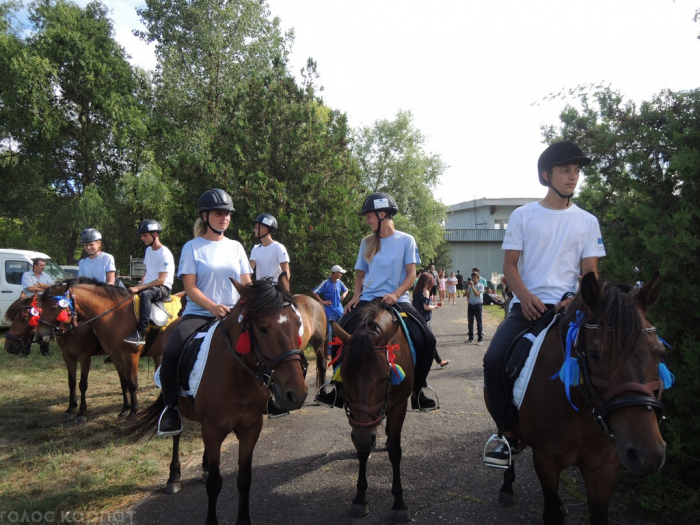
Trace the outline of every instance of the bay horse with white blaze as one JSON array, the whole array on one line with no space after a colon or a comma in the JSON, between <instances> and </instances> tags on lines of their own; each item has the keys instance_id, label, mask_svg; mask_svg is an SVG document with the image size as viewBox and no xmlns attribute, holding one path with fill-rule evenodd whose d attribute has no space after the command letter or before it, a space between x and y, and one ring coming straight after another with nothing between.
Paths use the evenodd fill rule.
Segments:
<instances>
[{"instance_id":1,"label":"bay horse with white blaze","mask_svg":"<svg viewBox=\"0 0 700 525\"><path fill-rule=\"evenodd\" d=\"M302 407L307 395L307 388L304 378L306 362L300 349L300 318L295 310L296 302L289 290L288 280L283 272L277 284L264 280L245 285L232 281L241 298L225 319L220 322L213 335L207 360L195 400L180 396L179 405L183 417L200 423L205 450L203 464L208 500L207 525L217 524L216 503L223 484L220 469L221 444L229 433L234 432L238 440L239 454L237 484L239 495L237 525L250 524L249 507L253 451L262 428L265 407L272 390L277 403L284 409L295 410ZM156 402L137 416L136 421L129 431L140 437L155 429L158 419L164 408L162 393ZM173 453L166 493L174 493L180 489L179 434L173 437ZM171 330L169 326L164 335L169 336Z\"/></svg>"},{"instance_id":2,"label":"bay horse with white blaze","mask_svg":"<svg viewBox=\"0 0 700 525\"><path fill-rule=\"evenodd\" d=\"M60 334L69 329L73 313L81 326L87 325L86 331L94 332L102 348L112 359L119 374L124 394L124 405L118 417L132 417L138 410L137 396L139 359L146 356L159 357L162 353L162 345L154 344L149 348L145 345L137 346L124 342L125 338L135 333L137 322L133 309L133 296L124 288L106 284L89 278L82 277L51 286L43 293L40 300L41 315L35 337L40 343L47 343L55 332Z\"/></svg>"},{"instance_id":3,"label":"bay horse with white blaze","mask_svg":"<svg viewBox=\"0 0 700 525\"><path fill-rule=\"evenodd\" d=\"M329 348L328 341L328 324L324 308L318 301L311 297L299 294L295 296L302 319L304 328L304 333L302 337L301 349L303 350L308 344L312 345L316 358L317 369L316 386L318 388L325 383L326 367L326 360Z\"/></svg>"},{"instance_id":4,"label":"bay horse with white blaze","mask_svg":"<svg viewBox=\"0 0 700 525\"><path fill-rule=\"evenodd\" d=\"M387 449L393 472L391 493L395 497L392 509L392 520L403 523L409 521L408 508L403 498L400 467L402 453L401 446L401 433L406 414L408 401L413 390L414 374L414 362L409 344L399 322L387 305L376 299L356 311L343 330L336 322L331 322L333 332L343 343L338 359L340 366L340 379L342 384L346 415L351 428L351 437L357 451L359 462L359 471L356 496L352 503L351 515L358 517L368 514L366 466L371 451L376 445L377 431L382 421L386 417Z\"/></svg>"},{"instance_id":5,"label":"bay horse with white blaze","mask_svg":"<svg viewBox=\"0 0 700 525\"><path fill-rule=\"evenodd\" d=\"M559 329L555 324L544 340L519 412L515 432L522 446L532 447L534 465L543 490L544 502L543 520L545 524L563 524L566 511L558 495L560 473L569 466L578 466L585 481L591 524L608 524L608 507L621 462L632 473L646 475L658 472L665 462L665 444L659 431L658 421L662 418L661 394L665 386L671 387L672 377L663 364L664 346L645 316L646 311L658 298L662 282L658 272L640 290L598 281L592 271L582 278L579 292L559 321ZM500 490L499 501L512 504L515 473L512 465L504 472L504 483ZM569 333L564 335L564 327L569 327Z\"/></svg>"}]
</instances>

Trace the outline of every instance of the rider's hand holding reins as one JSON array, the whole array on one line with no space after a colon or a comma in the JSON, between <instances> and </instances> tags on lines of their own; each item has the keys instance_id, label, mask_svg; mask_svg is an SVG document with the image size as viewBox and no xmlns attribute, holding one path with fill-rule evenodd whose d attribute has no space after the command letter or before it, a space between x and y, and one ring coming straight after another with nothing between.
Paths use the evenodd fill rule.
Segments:
<instances>
[{"instance_id":1,"label":"rider's hand holding reins","mask_svg":"<svg viewBox=\"0 0 700 525\"><path fill-rule=\"evenodd\" d=\"M558 313L561 309L565 310L568 306L573 300L573 296L570 296L557 303L554 308L555 312Z\"/></svg>"},{"instance_id":2,"label":"rider's hand holding reins","mask_svg":"<svg viewBox=\"0 0 700 525\"><path fill-rule=\"evenodd\" d=\"M397 302L398 298L395 291L394 293L384 295L382 298L382 302L387 304L389 305L393 305Z\"/></svg>"},{"instance_id":3,"label":"rider's hand holding reins","mask_svg":"<svg viewBox=\"0 0 700 525\"><path fill-rule=\"evenodd\" d=\"M347 313L354 309L357 304L358 303L360 298L360 294L355 294L352 300L346 305L344 309L344 313Z\"/></svg>"},{"instance_id":4,"label":"rider's hand holding reins","mask_svg":"<svg viewBox=\"0 0 700 525\"><path fill-rule=\"evenodd\" d=\"M526 319L533 321L540 318L542 313L546 312L546 307L542 301L535 295L528 292L523 297L519 297L521 306L522 312Z\"/></svg>"}]
</instances>

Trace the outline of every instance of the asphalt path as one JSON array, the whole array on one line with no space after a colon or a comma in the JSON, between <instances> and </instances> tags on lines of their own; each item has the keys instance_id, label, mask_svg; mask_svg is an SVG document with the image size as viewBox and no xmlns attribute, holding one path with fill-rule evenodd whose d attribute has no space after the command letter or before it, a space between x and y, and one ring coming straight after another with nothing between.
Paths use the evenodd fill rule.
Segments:
<instances>
[{"instance_id":1,"label":"asphalt path","mask_svg":"<svg viewBox=\"0 0 700 525\"><path fill-rule=\"evenodd\" d=\"M429 413L408 412L403 429L401 470L405 499L413 524L541 524L542 497L529 450L522 452L516 463L515 505L507 507L497 504L497 495L502 479L502 471L484 467L481 458L485 442L495 429L483 401L482 357L498 323L493 316L484 316L484 346L465 344L467 330L466 299L459 298L456 305L447 305L436 311L432 323L441 357L452 362L442 370L435 365L427 380L439 395L440 409ZM322 408L313 403L315 375L311 367L308 377L309 395L303 408L286 417L266 421L254 454L250 510L252 523L270 525L391 524L391 466L384 445L383 432L367 465L369 514L363 518L352 518L349 511L356 492L358 461L350 436L350 428L343 410ZM165 479L153 481L157 488L143 501L131 509L135 524L187 525L205 522L207 503L205 486L201 477L201 453L180 457L183 466L182 489L178 494L166 496L163 492ZM218 517L221 524L235 524L238 502L236 479L238 446L234 437L225 440L222 464L223 488L218 500ZM560 494L568 510L567 524L589 523L584 484L575 468L563 473ZM625 505L616 497L611 504L611 523L644 525L651 523L627 517Z\"/></svg>"}]
</instances>

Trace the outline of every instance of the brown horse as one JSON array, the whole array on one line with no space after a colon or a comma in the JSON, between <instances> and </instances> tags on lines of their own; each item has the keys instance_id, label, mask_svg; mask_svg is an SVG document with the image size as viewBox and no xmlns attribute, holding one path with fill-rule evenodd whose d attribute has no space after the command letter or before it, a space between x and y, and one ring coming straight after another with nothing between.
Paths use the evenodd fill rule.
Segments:
<instances>
[{"instance_id":1,"label":"brown horse","mask_svg":"<svg viewBox=\"0 0 700 525\"><path fill-rule=\"evenodd\" d=\"M387 448L393 471L393 478L391 491L394 498L392 517L395 522L409 522L408 509L404 501L400 470L401 451L401 433L407 409L408 398L412 394L414 378L414 365L409 344L398 322L386 305L376 300L364 306L348 320L345 330L335 323L331 323L333 332L343 343L340 356L342 384L346 412L351 428L351 437L358 454L359 470L356 496L352 503L352 515L359 517L368 514L369 508L365 496L367 488L366 467L371 450L376 446L377 430L386 416ZM395 362L406 375L400 380L402 373L392 366Z\"/></svg>"},{"instance_id":2,"label":"brown horse","mask_svg":"<svg viewBox=\"0 0 700 525\"><path fill-rule=\"evenodd\" d=\"M137 411L138 365L140 357L154 357L162 355L162 346L158 344L135 346L122 341L136 331L137 320L133 312L133 297L126 289L98 282L88 278L78 278L54 285L43 293L40 301L41 311L40 325L37 329L35 338L38 342L47 343L54 333L66 335L79 331L81 337L88 337L91 332L97 339L102 348L112 359L119 374L124 398L124 404L118 417L132 417ZM81 329L71 328L71 308L75 313ZM89 369L89 357L85 356L85 365L81 360L81 375ZM89 353L90 349L78 349L76 354ZM76 337L75 344L79 344Z\"/></svg>"},{"instance_id":3,"label":"brown horse","mask_svg":"<svg viewBox=\"0 0 700 525\"><path fill-rule=\"evenodd\" d=\"M301 408L306 398L307 388L304 378L305 361L300 346L299 329L302 323L294 310L296 303L294 296L290 294L288 280L283 272L277 284L263 280L245 286L234 282L241 299L217 328L212 338L210 350L195 401L181 396L179 403L180 410L186 418L200 423L205 449L203 460L208 500L207 525L217 524L216 503L222 487L222 479L219 468L222 443L229 433L234 432L239 442L239 470L237 478L239 497L237 525L249 524L249 496L251 484L252 454L262 428L264 409L272 389L278 405L290 411ZM164 408L162 393L156 402L140 414L130 432L142 436L154 428ZM166 493L176 492L180 489L179 435L173 437L173 453Z\"/></svg>"},{"instance_id":4,"label":"brown horse","mask_svg":"<svg viewBox=\"0 0 700 525\"><path fill-rule=\"evenodd\" d=\"M665 444L658 429L662 408L659 400L664 386L659 377L664 348L644 314L659 296L661 281L658 273L638 291L608 283L599 283L592 272L583 277L579 292L560 321L558 330L550 330L543 343L521 406L515 432L522 446L532 447L535 468L543 490L544 502L543 521L547 524L563 524L566 510L558 496L559 474L569 466L578 465L585 481L591 524L607 524L609 503L616 480L620 462L631 472L642 475L652 474L661 469L665 459ZM570 327L570 360L569 401L566 386L558 376L564 360L564 335L562 327ZM512 486L515 476L512 464L505 472L499 498L502 503L511 503L513 498ZM577 339L571 330L579 330Z\"/></svg>"},{"instance_id":5,"label":"brown horse","mask_svg":"<svg viewBox=\"0 0 700 525\"><path fill-rule=\"evenodd\" d=\"M36 327L29 326L30 312L35 297L21 297L11 304L4 317L5 321L11 324L5 336L4 346L6 351L13 355L18 355L24 351L28 351L33 341Z\"/></svg>"},{"instance_id":6,"label":"brown horse","mask_svg":"<svg viewBox=\"0 0 700 525\"><path fill-rule=\"evenodd\" d=\"M317 370L316 387L318 388L325 383L326 367L326 358L328 354L328 324L324 308L318 301L311 297L299 294L295 296L302 319L304 327L304 333L302 337L302 343L300 348L303 350L308 344L312 345L316 358Z\"/></svg>"}]
</instances>

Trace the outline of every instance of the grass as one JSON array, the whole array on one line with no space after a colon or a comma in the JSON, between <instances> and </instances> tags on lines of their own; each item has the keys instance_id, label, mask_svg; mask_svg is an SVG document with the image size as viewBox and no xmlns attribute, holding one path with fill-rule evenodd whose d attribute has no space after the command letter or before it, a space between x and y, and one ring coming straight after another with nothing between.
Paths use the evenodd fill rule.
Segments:
<instances>
[{"instance_id":1,"label":"grass","mask_svg":"<svg viewBox=\"0 0 700 525\"><path fill-rule=\"evenodd\" d=\"M41 512L103 512L127 506L166 483L171 452L171 439L156 439L134 443L132 439L123 435L124 424L115 419L122 403L118 377L112 365L103 363L104 357L93 357L87 396L89 422L77 425L72 419L63 420L61 416L68 405L67 373L58 348L54 343L49 358L42 357L35 346L27 360L0 351L0 511L27 513ZM154 371L152 361L143 359L139 368L139 404L143 409L155 400L159 392L152 379ZM181 460L194 453L199 459L203 450L199 428L195 425L187 425L181 441Z\"/></svg>"}]
</instances>

